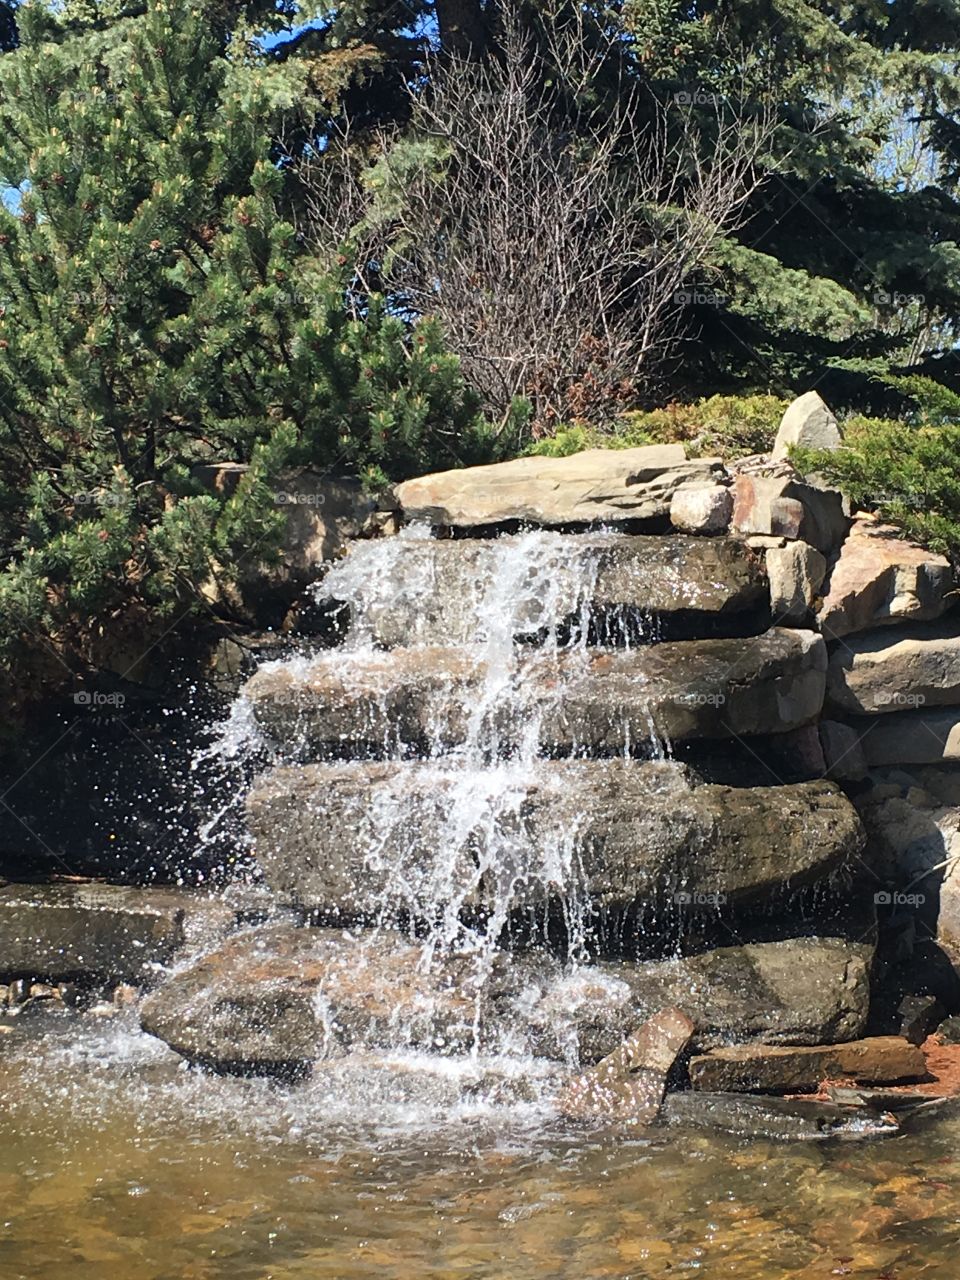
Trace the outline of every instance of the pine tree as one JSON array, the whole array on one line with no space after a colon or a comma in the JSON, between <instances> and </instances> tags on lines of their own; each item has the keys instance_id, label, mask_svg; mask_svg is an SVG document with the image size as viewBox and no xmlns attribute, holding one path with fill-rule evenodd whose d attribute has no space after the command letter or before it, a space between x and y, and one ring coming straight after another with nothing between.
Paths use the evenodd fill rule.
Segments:
<instances>
[{"instance_id":1,"label":"pine tree","mask_svg":"<svg viewBox=\"0 0 960 1280\"><path fill-rule=\"evenodd\" d=\"M0 213L0 505L0 635L16 657L41 633L75 656L108 616L146 607L162 628L197 606L213 564L228 576L269 555L281 523L270 482L280 469L298 462L373 475L403 476L436 459L451 466L483 445L480 424L456 366L429 325L412 335L400 320L375 308L358 317L346 308L342 282L309 260L281 209L286 174L273 155L278 118L298 103L311 104L307 65L296 60L275 63L228 29L228 16L209 4L152 0L145 13L77 31L73 12L27 5L22 12L20 49L0 61L0 180L17 194ZM193 477L194 464L224 457L253 462L238 492L224 502L202 491Z\"/></svg>"}]
</instances>

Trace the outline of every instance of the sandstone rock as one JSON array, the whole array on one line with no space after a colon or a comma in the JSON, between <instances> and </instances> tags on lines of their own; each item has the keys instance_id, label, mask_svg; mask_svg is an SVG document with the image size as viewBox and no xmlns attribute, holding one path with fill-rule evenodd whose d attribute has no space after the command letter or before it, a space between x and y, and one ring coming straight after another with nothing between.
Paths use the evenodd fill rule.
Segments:
<instances>
[{"instance_id":1,"label":"sandstone rock","mask_svg":"<svg viewBox=\"0 0 960 1280\"><path fill-rule=\"evenodd\" d=\"M771 594L771 613L776 622L806 622L827 572L827 562L821 552L801 541L787 543L783 548L770 548L766 550L765 559Z\"/></svg>"},{"instance_id":2,"label":"sandstone rock","mask_svg":"<svg viewBox=\"0 0 960 1280\"><path fill-rule=\"evenodd\" d=\"M841 722L830 720L820 720L819 733L824 759L825 775L835 780L861 780L867 775L868 767L861 743L861 736L856 729Z\"/></svg>"},{"instance_id":3,"label":"sandstone rock","mask_svg":"<svg viewBox=\"0 0 960 1280\"><path fill-rule=\"evenodd\" d=\"M629 612L670 624L672 633L697 635L705 624L718 623L742 630L742 622L764 612L769 590L762 558L736 540L675 535L662 537L601 534L566 535L539 530L530 534L489 539L438 540L422 536L354 543L346 557L318 584L317 591L330 611L348 610L353 629L377 647L477 644L503 623L505 583L509 589L509 608L518 634L531 635L578 620L586 613L600 622L607 614Z\"/></svg>"},{"instance_id":4,"label":"sandstone rock","mask_svg":"<svg viewBox=\"0 0 960 1280\"><path fill-rule=\"evenodd\" d=\"M773 447L771 457L774 461L786 458L792 446L820 450L834 450L842 444L842 437L836 419L820 396L816 391L810 391L794 400L784 413Z\"/></svg>"},{"instance_id":5,"label":"sandstone rock","mask_svg":"<svg viewBox=\"0 0 960 1280\"><path fill-rule=\"evenodd\" d=\"M674 494L670 504L670 521L672 526L682 532L705 534L717 534L725 532L729 525L733 507L733 498L729 488L718 485L682 488Z\"/></svg>"},{"instance_id":6,"label":"sandstone rock","mask_svg":"<svg viewBox=\"0 0 960 1280\"><path fill-rule=\"evenodd\" d=\"M743 535L764 535L804 541L825 554L831 554L842 544L850 524L843 512L842 496L837 492L818 488L795 479L746 473L735 476L733 488L734 504L730 529Z\"/></svg>"},{"instance_id":7,"label":"sandstone rock","mask_svg":"<svg viewBox=\"0 0 960 1280\"><path fill-rule=\"evenodd\" d=\"M828 671L828 691L831 701L844 712L859 714L886 713L918 708L960 704L960 627L951 622L927 627L892 628L847 641L832 653Z\"/></svg>"},{"instance_id":8,"label":"sandstone rock","mask_svg":"<svg viewBox=\"0 0 960 1280\"><path fill-rule=\"evenodd\" d=\"M307 664L264 664L244 688L256 719L276 740L325 755L395 754L399 746L433 756L460 745L479 732L495 734L502 753L539 723L539 743L543 753L619 752L656 734L668 741L784 733L815 720L821 709L825 685L826 650L817 633L781 629L748 639L714 639L665 643L632 650L578 650L525 656L509 679L497 682L495 700L483 707L487 668L483 651L428 647L352 653L328 651Z\"/></svg>"},{"instance_id":9,"label":"sandstone rock","mask_svg":"<svg viewBox=\"0 0 960 1280\"><path fill-rule=\"evenodd\" d=\"M54 979L89 973L140 982L159 966L167 966L185 942L222 936L235 921L234 913L213 900L187 890L143 888L97 884L23 885L11 884L0 887L0 972L4 975L26 974Z\"/></svg>"},{"instance_id":10,"label":"sandstone rock","mask_svg":"<svg viewBox=\"0 0 960 1280\"><path fill-rule=\"evenodd\" d=\"M613 1052L633 1027L667 1005L675 1005L695 1022L693 1045L699 1051L755 1038L778 1044L822 1044L853 1039L863 1034L869 1007L869 967L872 961L872 946L830 938L801 938L721 948L694 956L636 964L608 961L566 975L534 994L526 993L521 1009L534 1049L545 1056L595 1062Z\"/></svg>"},{"instance_id":11,"label":"sandstone rock","mask_svg":"<svg viewBox=\"0 0 960 1280\"><path fill-rule=\"evenodd\" d=\"M610 1055L569 1083L557 1100L557 1109L565 1116L578 1119L605 1118L628 1124L650 1124L655 1118L660 1108L669 1071L693 1035L694 1023L676 1007L659 1011Z\"/></svg>"},{"instance_id":12,"label":"sandstone rock","mask_svg":"<svg viewBox=\"0 0 960 1280\"><path fill-rule=\"evenodd\" d=\"M826 1078L847 1077L863 1083L891 1083L921 1079L926 1075L925 1059L919 1048L900 1037L884 1035L830 1046L775 1046L764 1044L742 1045L716 1049L705 1055L694 1057L689 1064L690 1078L693 1088L709 1091L758 1092L793 1092L816 1091Z\"/></svg>"},{"instance_id":13,"label":"sandstone rock","mask_svg":"<svg viewBox=\"0 0 960 1280\"><path fill-rule=\"evenodd\" d=\"M418 1047L449 1052L469 1049L482 1001L496 1001L498 991L480 993L473 957L449 957L425 965L423 948L388 930L358 938L339 930L302 928L282 924L262 926L240 932L184 970L174 974L141 1004L141 1026L190 1060L226 1073L298 1075L311 1061L340 1055L356 1047Z\"/></svg>"},{"instance_id":14,"label":"sandstone rock","mask_svg":"<svg viewBox=\"0 0 960 1280\"><path fill-rule=\"evenodd\" d=\"M900 538L894 528L880 524L873 516L859 515L854 521L826 584L823 601L818 616L820 628L827 638L837 638L878 626L909 621L926 621L940 617L952 600L953 576L948 559Z\"/></svg>"},{"instance_id":15,"label":"sandstone rock","mask_svg":"<svg viewBox=\"0 0 960 1280\"><path fill-rule=\"evenodd\" d=\"M731 900L760 900L778 886L807 884L841 868L862 849L863 833L853 807L831 782L809 782L780 787L744 788L693 784L683 767L669 762L546 760L530 766L482 771L442 761L279 767L259 780L247 799L248 822L267 883L283 897L317 909L359 913L435 911L439 899L475 909L488 900L509 897L517 908L542 904L550 896L583 894L598 907L629 907L638 900L668 899L679 892L722 894Z\"/></svg>"},{"instance_id":16,"label":"sandstone rock","mask_svg":"<svg viewBox=\"0 0 960 1280\"><path fill-rule=\"evenodd\" d=\"M590 449L566 458L523 457L508 462L437 473L404 482L394 492L408 520L425 520L440 526L471 527L517 521L546 526L666 517L674 493L683 486L701 487L723 470L719 459L686 459L682 444L648 446L624 450Z\"/></svg>"}]
</instances>

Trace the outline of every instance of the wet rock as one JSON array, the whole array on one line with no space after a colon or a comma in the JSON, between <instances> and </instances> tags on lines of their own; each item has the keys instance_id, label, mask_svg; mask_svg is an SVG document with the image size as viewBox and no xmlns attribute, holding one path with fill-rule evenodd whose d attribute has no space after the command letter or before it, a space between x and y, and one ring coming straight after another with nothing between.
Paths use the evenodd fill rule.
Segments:
<instances>
[{"instance_id":1,"label":"wet rock","mask_svg":"<svg viewBox=\"0 0 960 1280\"><path fill-rule=\"evenodd\" d=\"M789 405L782 418L770 457L775 461L786 459L792 446L818 450L834 450L842 444L842 436L835 417L817 392L812 390L797 398Z\"/></svg>"},{"instance_id":2,"label":"wet rock","mask_svg":"<svg viewBox=\"0 0 960 1280\"><path fill-rule=\"evenodd\" d=\"M695 1024L677 1008L667 1008L656 1013L611 1054L569 1083L557 1099L557 1109L565 1116L576 1119L605 1118L628 1124L648 1124L656 1118L662 1101L668 1074L693 1034Z\"/></svg>"},{"instance_id":3,"label":"wet rock","mask_svg":"<svg viewBox=\"0 0 960 1280\"><path fill-rule=\"evenodd\" d=\"M844 712L858 714L880 714L920 708L960 704L960 629L955 622L924 627L892 628L848 640L831 654L828 671L828 693L833 704Z\"/></svg>"},{"instance_id":4,"label":"wet rock","mask_svg":"<svg viewBox=\"0 0 960 1280\"><path fill-rule=\"evenodd\" d=\"M489 676L482 652L430 647L346 654L332 650L303 665L267 664L247 683L244 691L258 723L278 741L341 758L366 753L391 756L404 747L437 756L481 733L494 734L502 750L526 735L539 718L539 748L545 754L617 753L654 734L668 741L786 733L815 719L821 710L825 686L826 651L820 635L778 628L756 638L679 641L633 650L579 650L526 656L497 688L497 700L484 710L481 702Z\"/></svg>"},{"instance_id":5,"label":"wet rock","mask_svg":"<svg viewBox=\"0 0 960 1280\"><path fill-rule=\"evenodd\" d=\"M705 1055L693 1057L689 1065L690 1079L694 1088L715 1092L793 1092L816 1091L825 1078L848 1077L862 1083L893 1083L923 1078L926 1074L925 1059L918 1047L899 1037L885 1035L831 1046L777 1046L762 1044L740 1045L716 1049Z\"/></svg>"},{"instance_id":6,"label":"wet rock","mask_svg":"<svg viewBox=\"0 0 960 1280\"><path fill-rule=\"evenodd\" d=\"M737 788L713 784L696 785L683 767L671 762L544 761L515 769L467 770L453 763L413 761L282 767L262 777L249 794L246 814L265 881L283 897L317 910L355 913L434 912L441 901L479 910L485 901L511 901L516 908L541 905L553 895L579 896L604 909L673 898L678 893L719 895L720 901L759 901L784 883L796 887L836 872L862 849L863 832L853 807L832 782L816 781L776 787Z\"/></svg>"},{"instance_id":7,"label":"wet rock","mask_svg":"<svg viewBox=\"0 0 960 1280\"><path fill-rule=\"evenodd\" d=\"M765 1138L781 1141L860 1140L896 1134L900 1127L896 1117L889 1113L878 1113L869 1108L855 1109L830 1103L733 1094L690 1091L667 1094L661 1109L660 1121L668 1125L724 1130L740 1137Z\"/></svg>"},{"instance_id":8,"label":"wet rock","mask_svg":"<svg viewBox=\"0 0 960 1280\"><path fill-rule=\"evenodd\" d=\"M53 980L87 973L140 980L158 966L167 965L188 939L223 935L235 917L212 900L185 890L140 888L93 884L10 885L0 888L0 973L40 975Z\"/></svg>"},{"instance_id":9,"label":"wet rock","mask_svg":"<svg viewBox=\"0 0 960 1280\"><path fill-rule=\"evenodd\" d=\"M770 586L772 616L775 622L790 621L803 623L807 621L827 572L827 562L824 556L815 548L801 541L787 543L781 548L768 548L764 554Z\"/></svg>"},{"instance_id":10,"label":"wet rock","mask_svg":"<svg viewBox=\"0 0 960 1280\"><path fill-rule=\"evenodd\" d=\"M763 535L803 541L828 556L839 548L847 533L849 522L843 511L842 496L836 491L820 489L793 477L745 473L736 476L733 484L734 504L730 529L743 535Z\"/></svg>"},{"instance_id":11,"label":"wet rock","mask_svg":"<svg viewBox=\"0 0 960 1280\"><path fill-rule=\"evenodd\" d=\"M347 556L317 585L317 594L331 613L344 612L349 599L351 626L374 645L389 648L416 645L476 645L502 626L506 592L517 635L530 636L569 624L578 629L585 614L601 622L610 615L635 615L647 627L668 624L674 638L701 634L706 625L756 630L752 620L767 608L768 587L762 558L738 540L673 535L661 537L602 534L556 534L543 532L490 539L439 540L421 536L403 536L386 541L353 543Z\"/></svg>"},{"instance_id":12,"label":"wet rock","mask_svg":"<svg viewBox=\"0 0 960 1280\"><path fill-rule=\"evenodd\" d=\"M719 534L725 532L729 525L733 508L733 497L728 487L714 484L709 486L681 488L672 497L669 514L671 525L682 532L698 534Z\"/></svg>"},{"instance_id":13,"label":"wet rock","mask_svg":"<svg viewBox=\"0 0 960 1280\"><path fill-rule=\"evenodd\" d=\"M695 1021L693 1044L698 1051L755 1038L778 1044L821 1044L853 1039L864 1033L869 1005L869 971L873 947L832 938L799 938L721 948L688 957L640 963L604 962L561 977L548 986L527 992L521 1008L534 1047L545 1056L595 1062L613 1051L633 1027L659 1009L674 1004Z\"/></svg>"},{"instance_id":14,"label":"wet rock","mask_svg":"<svg viewBox=\"0 0 960 1280\"><path fill-rule=\"evenodd\" d=\"M818 615L821 631L829 638L841 637L878 626L910 621L924 621L941 617L950 602L954 583L948 559L899 537L897 529L881 524L872 516L861 514L856 517L826 584L823 602Z\"/></svg>"},{"instance_id":15,"label":"wet rock","mask_svg":"<svg viewBox=\"0 0 960 1280\"><path fill-rule=\"evenodd\" d=\"M674 493L683 486L701 486L723 470L719 459L686 459L682 444L646 446L627 450L590 449L566 458L524 457L497 464L436 473L404 482L395 488L396 497L407 519L427 521L435 525L466 528L517 521L546 526L666 517Z\"/></svg>"},{"instance_id":16,"label":"wet rock","mask_svg":"<svg viewBox=\"0 0 960 1280\"><path fill-rule=\"evenodd\" d=\"M498 1001L497 977L481 993L475 957L445 957L428 964L423 948L388 930L358 938L339 930L268 925L240 932L180 972L143 1000L140 1011L142 1029L160 1038L189 1060L218 1071L243 1074L298 1075L314 1060L338 1056L359 1047L397 1048L414 1046L440 1052L463 1051L471 1046L480 1014Z\"/></svg>"}]
</instances>

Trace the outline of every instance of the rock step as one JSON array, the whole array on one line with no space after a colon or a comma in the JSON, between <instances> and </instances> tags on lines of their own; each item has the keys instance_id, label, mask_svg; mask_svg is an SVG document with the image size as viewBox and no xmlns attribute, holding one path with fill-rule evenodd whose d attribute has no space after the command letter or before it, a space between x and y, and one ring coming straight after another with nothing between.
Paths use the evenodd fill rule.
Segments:
<instances>
[{"instance_id":1,"label":"rock step","mask_svg":"<svg viewBox=\"0 0 960 1280\"><path fill-rule=\"evenodd\" d=\"M541 904L556 896L588 899L595 909L627 909L642 900L668 902L679 894L712 895L710 901L756 901L787 884L794 888L837 872L863 848L863 831L852 805L832 782L819 781L772 787L742 788L698 783L684 767L673 762L567 760L473 770L453 763L416 761L288 766L275 769L256 782L247 799L247 819L266 882L282 897L319 911L435 913L439 905L461 903L466 910L483 910L492 903L517 908Z\"/></svg>"},{"instance_id":2,"label":"rock step","mask_svg":"<svg viewBox=\"0 0 960 1280\"><path fill-rule=\"evenodd\" d=\"M784 733L812 722L820 713L825 689L826 651L821 637L812 632L775 629L755 638L678 641L636 650L577 650L525 654L508 674L488 664L482 650L431 647L355 653L327 652L309 662L265 663L244 687L256 720L275 740L328 757L350 757L362 753L388 757L405 747L433 756L490 735L503 752L537 726L538 747L543 754L616 753L656 738L673 742Z\"/></svg>"},{"instance_id":3,"label":"rock step","mask_svg":"<svg viewBox=\"0 0 960 1280\"><path fill-rule=\"evenodd\" d=\"M464 528L519 521L545 526L666 517L672 496L679 488L709 484L724 470L720 459L687 459L680 443L619 450L591 449L566 458L531 456L496 464L435 473L409 480L396 487L396 497L405 517L442 526Z\"/></svg>"},{"instance_id":4,"label":"rock step","mask_svg":"<svg viewBox=\"0 0 960 1280\"><path fill-rule=\"evenodd\" d=\"M724 948L696 956L639 964L602 964L564 972L556 961L541 954L494 955L488 969L477 955L436 953L427 964L422 947L389 928L353 935L340 930L273 924L243 930L171 977L141 1004L141 1026L191 1060L220 1071L259 1074L299 1074L313 1062L367 1049L419 1048L453 1056L467 1051L529 1053L574 1064L596 1062L616 1050L633 1030L667 1005L677 1004L694 1024L694 1045L700 1049L756 1035L785 1043L819 1043L860 1035L867 1016L870 948L833 939L802 939Z\"/></svg>"},{"instance_id":5,"label":"rock step","mask_svg":"<svg viewBox=\"0 0 960 1280\"><path fill-rule=\"evenodd\" d=\"M824 1079L844 1077L866 1084L892 1083L922 1079L927 1071L924 1055L918 1047L898 1036L881 1036L832 1045L783 1047L765 1044L741 1045L715 1049L705 1055L693 1057L689 1065L690 1080L694 1088L707 1091L760 1092L778 1093L816 1091Z\"/></svg>"},{"instance_id":6,"label":"rock step","mask_svg":"<svg viewBox=\"0 0 960 1280\"><path fill-rule=\"evenodd\" d=\"M762 630L769 617L769 587L763 557L739 540L682 535L638 536L609 533L567 534L539 532L488 539L437 539L408 532L395 538L356 543L315 589L319 601L328 612L348 610L353 626L373 644L388 648L417 644L468 645L511 626L515 635L535 636L546 628L581 627L586 617L594 630L643 631L643 618L650 636L665 626L672 638L714 634L743 634ZM629 628L621 616L626 613L635 615Z\"/></svg>"},{"instance_id":7,"label":"rock step","mask_svg":"<svg viewBox=\"0 0 960 1280\"><path fill-rule=\"evenodd\" d=\"M90 883L84 884L7 884L0 888L0 974L4 979L16 976L42 977L54 980L90 975L141 983L160 967L168 965L184 944L222 937L235 922L235 912L221 902L193 891L174 888L151 888Z\"/></svg>"},{"instance_id":8,"label":"rock step","mask_svg":"<svg viewBox=\"0 0 960 1280\"><path fill-rule=\"evenodd\" d=\"M960 706L960 622L953 619L933 625L892 628L849 639L837 647L830 657L828 673L828 690L831 703L842 713L865 714L883 714L925 707Z\"/></svg>"}]
</instances>

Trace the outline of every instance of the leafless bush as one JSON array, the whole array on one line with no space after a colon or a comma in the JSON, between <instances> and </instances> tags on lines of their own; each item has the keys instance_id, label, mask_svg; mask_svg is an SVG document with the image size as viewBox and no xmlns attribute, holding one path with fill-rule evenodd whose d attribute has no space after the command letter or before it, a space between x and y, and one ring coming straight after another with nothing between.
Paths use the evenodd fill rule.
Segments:
<instances>
[{"instance_id":1,"label":"leafless bush","mask_svg":"<svg viewBox=\"0 0 960 1280\"><path fill-rule=\"evenodd\" d=\"M533 403L535 430L559 419L609 417L649 387L676 333L687 283L702 276L716 241L736 228L744 203L762 179L757 160L769 138L770 118L750 120L716 99L686 93L669 105L656 104L623 70L618 91L601 99L593 92L598 57L577 20L562 26L546 23L549 47L536 49L509 6L504 12L498 56L476 61L457 56L438 59L414 90L410 126L376 140L377 161L364 163L347 133L331 137L326 153L304 173L311 235L332 249L349 241L362 287L387 292L413 315L436 317L491 413L504 418L514 397L525 396ZM699 127L705 101L709 127Z\"/></svg>"}]
</instances>

